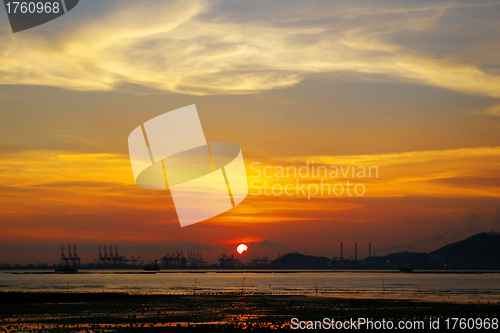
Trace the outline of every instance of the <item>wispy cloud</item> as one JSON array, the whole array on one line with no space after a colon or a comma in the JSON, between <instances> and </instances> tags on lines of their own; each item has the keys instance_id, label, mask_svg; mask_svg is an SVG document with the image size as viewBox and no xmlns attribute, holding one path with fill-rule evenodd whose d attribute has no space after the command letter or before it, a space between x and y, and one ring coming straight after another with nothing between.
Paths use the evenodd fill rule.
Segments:
<instances>
[{"instance_id":1,"label":"wispy cloud","mask_svg":"<svg viewBox=\"0 0 500 333\"><path fill-rule=\"evenodd\" d=\"M261 184L266 180L272 184L274 182L283 184L295 182L295 178L274 176L281 166L285 171L288 166L295 166L297 171L300 167L316 170L314 177L300 179L301 183L317 183L323 178L325 182L336 183L343 183L347 180L365 185L366 189L365 197L443 196L450 197L468 197L472 196L487 197L499 197L500 193L498 177L498 168L500 168L500 147L477 147L470 148L428 151L419 151L389 154L354 155L348 156L301 156L278 160L273 158L252 167L249 172L251 179L259 179ZM366 175L351 174L354 169L357 173L361 168L365 169ZM270 180L264 177L264 168L268 165L267 175L273 176ZM320 171L319 167L327 168L326 178L324 169ZM333 174L336 178L332 178L332 170L339 172ZM372 166L372 174L367 173ZM289 173L284 174L294 176L293 172Z\"/></svg>"},{"instance_id":2,"label":"wispy cloud","mask_svg":"<svg viewBox=\"0 0 500 333\"><path fill-rule=\"evenodd\" d=\"M367 228L391 228L391 223L417 223L421 233L404 242L427 247L440 240L440 236L428 237L429 233L443 235L442 230L433 230L434 226L444 222L444 228L452 233L458 226L456 222L466 212L477 211L478 216L492 216L490 221L482 226L498 225L498 219L485 202L497 202L500 192L498 173L500 162L500 148L474 148L395 154L347 156L317 156L263 161L263 165L304 165L306 160L315 161L316 165L352 165L352 159L359 165L379 165L379 178L359 180L366 183L366 195L362 197L346 197L318 196L308 200L305 195L281 196L252 195L231 211L188 229L178 227L175 209L168 191L143 190L134 184L128 156L112 154L82 154L58 151L10 152L0 154L0 224L0 242L50 241L58 243L66 239L73 239L77 242L108 242L110 238L120 244L127 242L145 243L171 241L195 242L199 239L211 247L215 242L206 238L216 238L233 243L235 238L250 237L257 238L245 242L275 239L289 243L291 237L296 239L296 232L313 233L327 237L324 228L334 228L336 232L343 232L354 225L362 225ZM265 179L271 184L296 183L294 178ZM263 242L260 247L270 248L279 247L277 243ZM317 178L301 179L301 183L316 182ZM464 222L480 226L470 216ZM267 224L266 235L262 236L262 223ZM247 168L248 176L255 175L252 169ZM463 206L464 199L473 203ZM333 178L331 182L343 182Z\"/></svg>"},{"instance_id":3,"label":"wispy cloud","mask_svg":"<svg viewBox=\"0 0 500 333\"><path fill-rule=\"evenodd\" d=\"M376 12L359 24L359 15L371 15L366 11L341 11L330 16L340 17L340 23L332 26L320 19L314 24L296 18L288 25L281 20L276 23L254 19L238 23L212 8L210 2L198 0L171 2L125 3L117 9L95 20L88 20L76 24L74 29L59 33L57 37L22 34L10 35L0 47L0 84L44 85L81 90L111 90L124 83L133 83L166 92L201 95L212 94L242 94L294 86L309 75L316 73L351 72L366 74L380 74L405 82L444 88L459 92L500 98L500 76L489 73L472 64L429 55L397 44L389 38L401 28L416 31L431 29L433 25L450 6L424 6L425 15L414 8L390 8L382 12Z\"/></svg>"},{"instance_id":4,"label":"wispy cloud","mask_svg":"<svg viewBox=\"0 0 500 333\"><path fill-rule=\"evenodd\" d=\"M313 213L325 211L341 213L361 208L367 198L422 197L458 198L462 197L491 198L500 198L500 183L497 170L500 166L500 148L492 148L478 148L376 155L336 156L309 156L277 160L270 158L257 166L247 167L250 186L250 194L243 204L213 220L213 223L275 223L285 221L305 221L313 219L326 219L323 215ZM70 214L113 214L124 209L136 209L161 214L167 209L172 214L176 214L168 191L149 191L141 189L134 184L128 156L112 154L81 154L53 151L33 151L0 154L0 182L1 216L12 218L28 216L58 216ZM378 166L378 177L352 179L349 171L346 178L324 178L325 183L343 183L348 179L353 183L363 183L366 188L365 196L346 201L347 196L323 195L318 194L311 201L298 190L293 196L275 196L269 194L273 185L284 186L292 183L290 191L294 193L297 179L302 184L319 183L318 175L305 178L294 178L293 173L285 177L276 177L274 172L279 170L279 166L305 167L308 160L310 169L314 160L315 167L322 166ZM269 165L267 172L272 178L265 178L262 169ZM174 215L170 221L177 223ZM260 167L261 177L256 171Z\"/></svg>"},{"instance_id":5,"label":"wispy cloud","mask_svg":"<svg viewBox=\"0 0 500 333\"><path fill-rule=\"evenodd\" d=\"M484 109L484 114L492 116L500 116L500 103L498 104L496 104L490 107L485 110Z\"/></svg>"}]
</instances>

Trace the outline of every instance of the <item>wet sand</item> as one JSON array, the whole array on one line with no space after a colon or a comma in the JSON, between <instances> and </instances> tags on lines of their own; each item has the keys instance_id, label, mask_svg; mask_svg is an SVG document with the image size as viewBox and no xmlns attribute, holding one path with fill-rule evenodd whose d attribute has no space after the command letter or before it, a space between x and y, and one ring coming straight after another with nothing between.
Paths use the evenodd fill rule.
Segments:
<instances>
[{"instance_id":1,"label":"wet sand","mask_svg":"<svg viewBox=\"0 0 500 333\"><path fill-rule=\"evenodd\" d=\"M292 317L302 320L321 320L326 317L338 319L363 318L394 320L427 320L431 318L497 318L500 311L500 303L490 304L469 304L409 301L405 300L337 298L296 295L277 295L229 293L181 295L137 294L128 293L38 292L0 292L0 332L156 332L189 331L216 332L249 329L263 332L278 329L289 329Z\"/></svg>"}]
</instances>

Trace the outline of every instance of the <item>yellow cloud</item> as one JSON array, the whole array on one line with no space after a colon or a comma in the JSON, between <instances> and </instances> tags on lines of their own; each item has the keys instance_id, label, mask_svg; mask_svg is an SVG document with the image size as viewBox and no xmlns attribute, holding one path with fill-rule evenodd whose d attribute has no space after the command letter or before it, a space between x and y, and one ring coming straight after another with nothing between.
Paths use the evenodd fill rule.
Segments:
<instances>
[{"instance_id":1,"label":"yellow cloud","mask_svg":"<svg viewBox=\"0 0 500 333\"><path fill-rule=\"evenodd\" d=\"M500 147L480 147L433 151L421 151L392 154L340 156L303 156L280 160L269 159L250 168L248 172L250 180L257 179L255 193L258 189L264 190L263 181L268 180L268 193L273 184L294 184L298 177L300 184L318 184L322 178L324 183L337 184L345 184L348 179L353 184L361 183L365 186L366 192L363 197L437 196L446 197L480 196L485 197L500 197L500 178L498 174L500 167ZM310 169L307 177L302 177L298 174L300 166L304 168L302 175L306 175L306 170ZM338 168L338 177L332 177L331 171ZM295 166L296 175L291 167L287 176L286 171L287 166ZM366 177L359 173L361 167L366 168ZM284 178L279 174L280 166L284 168L285 172ZM268 177L264 176L264 167L268 167L267 172ZM370 178L369 174L369 167L373 167ZM290 192L295 191L295 187L290 187ZM351 175L354 166L354 177ZM329 195L318 195L323 198ZM336 198L334 194L328 197ZM258 169L261 173L257 172L253 169ZM325 178L325 166L327 171ZM342 197L346 197L345 192Z\"/></svg>"},{"instance_id":2,"label":"yellow cloud","mask_svg":"<svg viewBox=\"0 0 500 333\"><path fill-rule=\"evenodd\" d=\"M2 165L1 184L6 185L20 187L25 186L40 185L57 182L102 182L118 184L134 184L134 180L131 172L129 158L126 156L121 156L113 154L81 154L65 152L48 151L28 151L15 154L8 154L0 155L0 160Z\"/></svg>"},{"instance_id":3,"label":"yellow cloud","mask_svg":"<svg viewBox=\"0 0 500 333\"><path fill-rule=\"evenodd\" d=\"M10 217L32 215L74 214L79 213L86 214L122 206L137 207L145 203L140 197L147 194L136 191L128 157L109 154L77 154L65 152L49 151L29 151L17 153L0 155L0 163L2 167L0 173L0 196L1 216ZM133 196L137 200L130 200Z\"/></svg>"},{"instance_id":4,"label":"yellow cloud","mask_svg":"<svg viewBox=\"0 0 500 333\"><path fill-rule=\"evenodd\" d=\"M395 154L343 156L304 156L300 157L262 160L260 165L247 166L248 181L261 180L259 184L253 184L246 200L231 211L213 219L214 223L246 222L259 223L331 219L323 213L334 211L338 214L361 209L366 203L365 198L420 197L453 198L474 197L481 198L500 198L500 180L497 173L500 168L500 147L474 148L434 151L410 152ZM141 215L156 214L160 216L169 216L169 221L175 222L175 210L168 191L144 190L135 185L128 156L109 154L81 154L58 151L33 151L0 155L0 218L83 214L116 215L124 211L139 210ZM361 197L342 195L314 195L309 201L306 194L297 193L295 187L297 178L291 174L285 177L278 177L274 174L278 166L294 166L298 168L305 165L307 161L316 166L377 166L379 174L370 178L351 177L325 178L325 183L363 183L367 192ZM263 181L268 181L268 193L272 193L272 184L294 184L288 189L295 194L289 197L283 193L279 196L265 195ZM322 176L316 175L298 179L301 184L318 184ZM263 172L266 166L271 177L257 176L256 168ZM253 195L258 189L262 191L260 195ZM256 162L246 158L247 163Z\"/></svg>"},{"instance_id":5,"label":"yellow cloud","mask_svg":"<svg viewBox=\"0 0 500 333\"><path fill-rule=\"evenodd\" d=\"M373 34L369 25L359 29L347 26L335 31L327 27L285 27L254 21L239 24L219 18L209 20L205 14L211 9L207 1L185 0L166 3L125 3L119 10L95 20L75 25L74 29L45 36L38 34L8 34L0 47L0 84L44 85L80 90L111 90L123 83L132 83L168 92L203 95L208 94L240 94L294 86L309 74L342 71L387 75L404 81L444 88L465 93L500 97L500 76L489 74L473 65L421 56L385 41L382 33ZM433 9L438 13L430 18L417 16L407 28L419 30L429 28L445 8L439 6Z\"/></svg>"},{"instance_id":6,"label":"yellow cloud","mask_svg":"<svg viewBox=\"0 0 500 333\"><path fill-rule=\"evenodd\" d=\"M500 104L496 104L486 109L484 113L487 115L496 116L500 116Z\"/></svg>"}]
</instances>

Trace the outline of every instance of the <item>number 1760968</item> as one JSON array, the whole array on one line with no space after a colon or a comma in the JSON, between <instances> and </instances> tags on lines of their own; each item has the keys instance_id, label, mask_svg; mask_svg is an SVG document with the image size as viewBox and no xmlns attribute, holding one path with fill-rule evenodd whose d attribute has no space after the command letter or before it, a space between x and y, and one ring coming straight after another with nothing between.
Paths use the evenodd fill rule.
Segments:
<instances>
[{"instance_id":1,"label":"number 1760968","mask_svg":"<svg viewBox=\"0 0 500 333\"><path fill-rule=\"evenodd\" d=\"M57 2L7 2L6 5L7 12L10 14L22 13L23 14L29 13L30 14L39 14L43 13L47 14L52 13L58 14L61 10L60 3L56 1Z\"/></svg>"}]
</instances>

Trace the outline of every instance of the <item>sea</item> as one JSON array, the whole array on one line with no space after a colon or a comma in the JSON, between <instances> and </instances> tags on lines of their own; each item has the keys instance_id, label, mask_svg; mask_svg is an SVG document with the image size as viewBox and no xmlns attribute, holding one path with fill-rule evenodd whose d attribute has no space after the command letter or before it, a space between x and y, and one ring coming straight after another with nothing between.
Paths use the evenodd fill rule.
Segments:
<instances>
[{"instance_id":1,"label":"sea","mask_svg":"<svg viewBox=\"0 0 500 333\"><path fill-rule=\"evenodd\" d=\"M75 274L63 274L52 271L17 271L5 270L0 272L0 291L88 292L113 292L171 294L208 294L212 293L277 294L311 295L329 297L361 298L404 299L427 301L440 301L466 303L500 303L500 271L484 272L456 271L416 271L412 273L404 273L397 271L310 271L224 270L204 270L186 271L164 270L157 272L149 272L134 270L91 270L81 271Z\"/></svg>"}]
</instances>

